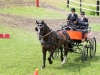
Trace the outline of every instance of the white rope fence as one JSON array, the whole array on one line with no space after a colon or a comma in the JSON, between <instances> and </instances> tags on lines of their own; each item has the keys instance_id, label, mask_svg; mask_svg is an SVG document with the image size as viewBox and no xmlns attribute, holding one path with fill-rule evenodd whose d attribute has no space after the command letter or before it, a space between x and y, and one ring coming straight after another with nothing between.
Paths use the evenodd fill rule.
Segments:
<instances>
[{"instance_id":1,"label":"white rope fence","mask_svg":"<svg viewBox=\"0 0 100 75\"><path fill-rule=\"evenodd\" d=\"M81 7L73 6L75 5L69 5L76 8L80 8L91 11L100 12L100 11L98 11L94 10ZM68 4L67 3L67 5L68 5Z\"/></svg>"},{"instance_id":2,"label":"white rope fence","mask_svg":"<svg viewBox=\"0 0 100 75\"><path fill-rule=\"evenodd\" d=\"M84 3L78 2L74 0L69 0L69 1L79 4L81 4L89 6L98 6L100 5L96 5Z\"/></svg>"},{"instance_id":3,"label":"white rope fence","mask_svg":"<svg viewBox=\"0 0 100 75\"><path fill-rule=\"evenodd\" d=\"M100 6L100 5L87 4L85 3L78 2L74 0L69 0L69 1L79 4L83 4L89 6L96 6L94 7L99 6ZM75 6L70 4L66 4L68 5L76 8L80 8L91 11L100 12L100 11L98 11L86 8Z\"/></svg>"}]
</instances>

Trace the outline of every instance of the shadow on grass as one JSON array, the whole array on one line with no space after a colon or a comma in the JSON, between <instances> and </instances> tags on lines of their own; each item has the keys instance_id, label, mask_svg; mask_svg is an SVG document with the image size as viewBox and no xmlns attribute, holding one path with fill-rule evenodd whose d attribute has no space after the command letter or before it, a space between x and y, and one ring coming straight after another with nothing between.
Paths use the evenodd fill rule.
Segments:
<instances>
[{"instance_id":1,"label":"shadow on grass","mask_svg":"<svg viewBox=\"0 0 100 75\"><path fill-rule=\"evenodd\" d=\"M62 67L53 67L56 69L60 69L58 70L64 69L74 72L80 72L81 70L81 69L91 66L91 63L94 62L95 63L100 60L100 56L95 56L97 57L93 58L88 57L87 61L86 61L83 63L80 58L80 57L75 58L73 61L70 61L70 59L68 59L66 64L62 65Z\"/></svg>"}]
</instances>

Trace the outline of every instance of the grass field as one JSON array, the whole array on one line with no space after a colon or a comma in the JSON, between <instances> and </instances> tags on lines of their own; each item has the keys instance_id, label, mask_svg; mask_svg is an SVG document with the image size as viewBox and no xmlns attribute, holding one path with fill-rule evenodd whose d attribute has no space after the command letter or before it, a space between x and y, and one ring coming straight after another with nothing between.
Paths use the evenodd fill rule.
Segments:
<instances>
[{"instance_id":1,"label":"grass field","mask_svg":"<svg viewBox=\"0 0 100 75\"><path fill-rule=\"evenodd\" d=\"M39 45L38 41L37 39L33 39L37 37L33 35L37 35L36 34L25 31L24 30L11 28L6 26L6 27L2 25L0 25L0 33L10 33L11 37L11 39L0 39L0 48L1 46L0 53L0 61L3 61L1 62L0 63L0 75L28 75L29 72L30 74L31 75L32 71L35 69L35 65L37 68L36 63L37 62L39 62L39 60L35 60L35 61L33 60L37 58L37 52L38 53L40 53L36 46ZM40 54L38 54L39 58L40 56ZM41 46L37 47L40 48L40 47Z\"/></svg>"},{"instance_id":2,"label":"grass field","mask_svg":"<svg viewBox=\"0 0 100 75\"><path fill-rule=\"evenodd\" d=\"M65 15L55 11L48 9L43 8L39 8L31 6L27 7L29 6L25 6L21 7L16 7L4 8L0 9L0 13L9 14L17 15L29 17L40 19L44 19L42 18L47 17L48 19L52 18L56 19L60 17L60 19L65 18Z\"/></svg>"},{"instance_id":3,"label":"grass field","mask_svg":"<svg viewBox=\"0 0 100 75\"><path fill-rule=\"evenodd\" d=\"M100 24L99 23L95 24L97 23L93 24L92 22L89 26L91 27L92 31L98 31L99 33L100 29Z\"/></svg>"},{"instance_id":4,"label":"grass field","mask_svg":"<svg viewBox=\"0 0 100 75\"><path fill-rule=\"evenodd\" d=\"M0 75L33 75L34 72L37 67L39 70L39 75L70 75L99 75L100 63L100 54L99 47L100 49L100 45L98 42L97 49L97 53L95 58L93 59L88 58L88 59L89 60L84 63L81 62L81 55L79 54L69 53L68 57L67 58L67 63L65 65L61 65L60 57L59 59L53 60L55 62L52 65L48 64L48 60L46 63L47 65L45 69L43 70L41 70L42 62L42 56L41 47L39 42L37 38L37 36L35 32L32 32L20 29L8 27L4 25L0 25L0 33L10 33L11 37L10 39L0 39L0 70Z\"/></svg>"},{"instance_id":5,"label":"grass field","mask_svg":"<svg viewBox=\"0 0 100 75\"><path fill-rule=\"evenodd\" d=\"M42 53L40 43L37 37L36 33L33 28L33 32L31 31L18 28L16 28L10 27L7 23L5 26L5 23L0 23L0 33L8 33L12 36L11 37L10 39L0 39L0 75L33 75L34 72L37 67L39 70L39 75L99 75L100 65L100 52L99 47L100 49L100 44L98 41L97 44L97 50L96 57L92 59L91 60L89 56L88 59L85 63L82 63L81 59L81 55L80 54L70 53L68 54L67 61L65 65L61 65L60 56L58 59L54 60L53 59L53 63L54 64L50 65L47 60L46 63L46 68L42 70L41 71L42 61ZM25 17L30 18L30 17L34 19L54 19L65 19L66 17L66 15L60 12L45 8L37 8L33 6L21 6L12 7L13 5L11 7L7 8L0 8L0 14L7 14L19 16L23 16L23 18ZM63 3L67 2L65 1L67 0L63 0L60 2L56 0L42 0L39 2L46 2L46 3L54 5L54 6L67 11L70 9L66 9L66 7ZM92 31L100 31L100 26L99 22L98 24L93 23L95 24L90 24L91 28L92 26ZM11 2L14 0L0 0L0 1ZM25 2L30 1L28 0L19 0L17 1L23 1ZM84 0L85 2L88 0ZM31 1L33 1L33 0L29 0ZM87 1L90 2L90 1L91 0ZM92 0L91 3L93 3ZM97 25L99 26L94 26ZM48 57L48 54L47 55Z\"/></svg>"}]
</instances>

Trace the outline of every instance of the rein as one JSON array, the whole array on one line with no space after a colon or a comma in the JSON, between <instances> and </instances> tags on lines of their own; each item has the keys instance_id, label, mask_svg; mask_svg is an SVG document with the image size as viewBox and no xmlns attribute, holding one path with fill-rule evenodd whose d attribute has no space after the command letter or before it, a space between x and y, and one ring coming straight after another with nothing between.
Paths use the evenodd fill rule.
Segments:
<instances>
[{"instance_id":1,"label":"rein","mask_svg":"<svg viewBox=\"0 0 100 75\"><path fill-rule=\"evenodd\" d=\"M43 38L47 36L48 35L54 31L50 31L50 32L43 36L41 37Z\"/></svg>"}]
</instances>

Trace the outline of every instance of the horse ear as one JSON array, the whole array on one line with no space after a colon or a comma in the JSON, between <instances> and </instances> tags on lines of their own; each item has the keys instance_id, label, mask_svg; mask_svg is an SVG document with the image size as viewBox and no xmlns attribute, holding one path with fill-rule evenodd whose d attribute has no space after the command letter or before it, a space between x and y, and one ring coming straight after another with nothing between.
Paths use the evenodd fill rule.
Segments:
<instances>
[{"instance_id":1,"label":"horse ear","mask_svg":"<svg viewBox=\"0 0 100 75\"><path fill-rule=\"evenodd\" d=\"M41 23L44 24L44 23L43 19Z\"/></svg>"},{"instance_id":2,"label":"horse ear","mask_svg":"<svg viewBox=\"0 0 100 75\"><path fill-rule=\"evenodd\" d=\"M39 21L38 23L36 19L36 23L39 24Z\"/></svg>"}]
</instances>

